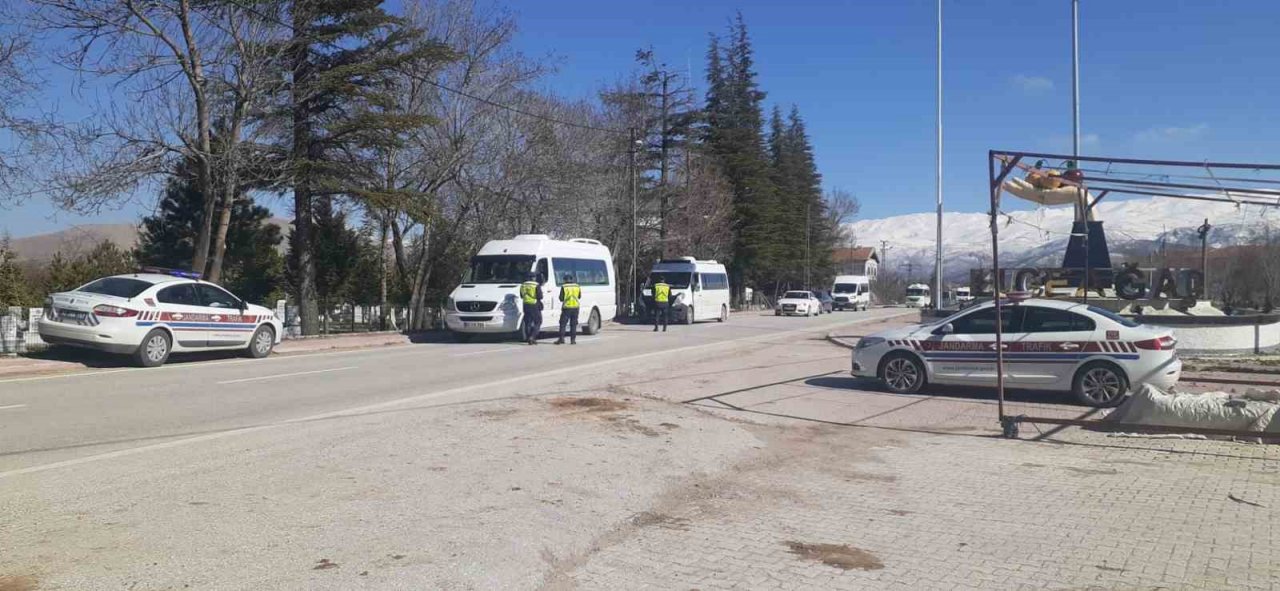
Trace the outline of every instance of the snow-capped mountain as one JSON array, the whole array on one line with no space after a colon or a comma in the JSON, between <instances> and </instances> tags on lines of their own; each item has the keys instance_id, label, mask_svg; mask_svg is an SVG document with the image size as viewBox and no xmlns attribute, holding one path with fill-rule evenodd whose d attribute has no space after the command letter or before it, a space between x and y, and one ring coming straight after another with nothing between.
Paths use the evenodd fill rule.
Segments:
<instances>
[{"instance_id":1,"label":"snow-capped mountain","mask_svg":"<svg viewBox=\"0 0 1280 591\"><path fill-rule=\"evenodd\" d=\"M1209 238L1211 246L1224 246L1258 241L1273 227L1280 234L1280 211L1262 207L1156 197L1101 202L1095 209L1096 218L1103 222L1113 260L1125 254L1147 254L1164 243L1170 246L1200 244L1196 229L1207 217L1212 227ZM1000 216L1001 266L1060 266L1073 219L1073 209L1068 206L1009 212ZM936 214L929 212L857 221L851 225L857 244L880 247L883 239L890 249L880 255L889 268L922 279L932 276L936 235ZM948 279L963 280L971 269L991 264L991 238L987 213L944 212L944 265Z\"/></svg>"}]
</instances>

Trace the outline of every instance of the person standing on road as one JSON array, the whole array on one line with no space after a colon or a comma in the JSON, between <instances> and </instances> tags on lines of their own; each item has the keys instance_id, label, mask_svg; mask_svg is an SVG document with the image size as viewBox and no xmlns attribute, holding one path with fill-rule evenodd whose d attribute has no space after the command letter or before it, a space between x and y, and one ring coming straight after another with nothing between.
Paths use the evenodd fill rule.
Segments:
<instances>
[{"instance_id":1,"label":"person standing on road","mask_svg":"<svg viewBox=\"0 0 1280 591\"><path fill-rule=\"evenodd\" d=\"M528 344L535 345L541 328L542 320L542 291L535 272L531 272L526 275L526 280L520 287L519 291L523 306L523 320L522 333Z\"/></svg>"},{"instance_id":2,"label":"person standing on road","mask_svg":"<svg viewBox=\"0 0 1280 591\"><path fill-rule=\"evenodd\" d=\"M559 345L564 343L566 324L569 329L570 344L576 344L576 332L578 324L581 293L581 288L574 280L573 275L566 273L563 277L559 298L562 303L559 325L559 337L555 344Z\"/></svg>"},{"instance_id":3,"label":"person standing on road","mask_svg":"<svg viewBox=\"0 0 1280 591\"><path fill-rule=\"evenodd\" d=\"M659 322L661 322L662 332L666 332L669 321L671 286L665 282L665 277L661 275L657 275L653 287L653 291L655 307L654 314L654 332L659 331Z\"/></svg>"}]
</instances>

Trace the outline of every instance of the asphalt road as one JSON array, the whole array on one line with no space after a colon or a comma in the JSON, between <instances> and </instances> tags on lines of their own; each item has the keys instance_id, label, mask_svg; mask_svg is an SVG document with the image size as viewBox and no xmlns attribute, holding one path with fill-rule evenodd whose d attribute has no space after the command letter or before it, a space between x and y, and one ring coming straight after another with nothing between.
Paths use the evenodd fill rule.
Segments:
<instances>
[{"instance_id":1,"label":"asphalt road","mask_svg":"<svg viewBox=\"0 0 1280 591\"><path fill-rule=\"evenodd\" d=\"M670 327L670 332L654 334L648 326L613 325L595 337L580 337L577 346L555 346L546 338L538 346L492 341L432 342L394 347L249 360L233 358L180 362L158 369L108 369L69 374L0 380L0 478L64 469L123 456L232 436L238 433L445 398L457 401L516 395L522 382L553 377L571 385L575 376L606 369L625 369L628 363L703 355L725 347L822 335L835 328L903 314L900 309L874 309L868 312L845 312L813 318L780 317L757 313L735 314L729 322Z\"/></svg>"}]
</instances>

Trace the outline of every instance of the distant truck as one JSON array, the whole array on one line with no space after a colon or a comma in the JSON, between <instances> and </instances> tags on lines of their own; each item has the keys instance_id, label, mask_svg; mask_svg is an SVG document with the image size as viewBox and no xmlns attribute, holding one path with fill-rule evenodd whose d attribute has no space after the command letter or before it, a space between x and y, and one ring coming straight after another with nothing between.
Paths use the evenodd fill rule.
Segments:
<instances>
[{"instance_id":1,"label":"distant truck","mask_svg":"<svg viewBox=\"0 0 1280 591\"><path fill-rule=\"evenodd\" d=\"M862 275L842 275L835 278L831 292L833 300L833 310L839 310L850 309L856 311L860 309L864 311L868 309L870 302L870 286L869 277Z\"/></svg>"}]
</instances>

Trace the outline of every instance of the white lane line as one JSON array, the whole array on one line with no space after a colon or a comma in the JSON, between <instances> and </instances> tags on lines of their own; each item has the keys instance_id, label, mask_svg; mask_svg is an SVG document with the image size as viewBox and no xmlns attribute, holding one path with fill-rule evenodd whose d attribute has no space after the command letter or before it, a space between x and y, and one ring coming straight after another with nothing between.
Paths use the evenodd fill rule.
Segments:
<instances>
[{"instance_id":1,"label":"white lane line","mask_svg":"<svg viewBox=\"0 0 1280 591\"><path fill-rule=\"evenodd\" d=\"M296 372L238 379L225 381L220 381L216 384L223 385L234 384L248 382L274 379L298 376L324 373L356 369L356 366L349 366L345 367L333 368L319 370Z\"/></svg>"},{"instance_id":2,"label":"white lane line","mask_svg":"<svg viewBox=\"0 0 1280 591\"><path fill-rule=\"evenodd\" d=\"M518 345L510 345L498 348L460 353L449 355L449 357L464 357L498 352L513 351L521 347Z\"/></svg>"},{"instance_id":3,"label":"white lane line","mask_svg":"<svg viewBox=\"0 0 1280 591\"><path fill-rule=\"evenodd\" d=\"M15 405L0 406L0 410L14 409L19 408L25 407L28 405L24 404L13 404Z\"/></svg>"},{"instance_id":4,"label":"white lane line","mask_svg":"<svg viewBox=\"0 0 1280 591\"><path fill-rule=\"evenodd\" d=\"M0 480L15 476L42 472L144 453L256 432L287 425L370 412L403 405L516 383L564 374L577 374L600 367L621 363L633 363L642 359L675 353L684 353L746 342L762 338L761 334L722 341L666 349L622 357L618 357L530 374L515 376L495 381L465 386L319 414L262 425L241 428L148 445L0 472ZM766 335L771 338L814 332L811 327ZM872 317L838 325L855 325L907 314Z\"/></svg>"}]
</instances>

